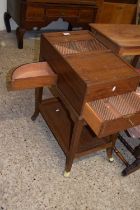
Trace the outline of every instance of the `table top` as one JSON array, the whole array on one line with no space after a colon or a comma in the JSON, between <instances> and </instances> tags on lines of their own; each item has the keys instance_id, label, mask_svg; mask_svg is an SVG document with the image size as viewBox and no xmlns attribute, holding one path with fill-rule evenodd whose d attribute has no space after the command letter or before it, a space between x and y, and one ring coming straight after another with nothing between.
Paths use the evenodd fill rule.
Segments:
<instances>
[{"instance_id":1,"label":"table top","mask_svg":"<svg viewBox=\"0 0 140 210\"><path fill-rule=\"evenodd\" d=\"M126 24L90 24L92 31L99 40L104 42L104 44L120 55L139 55L140 53L140 25Z\"/></svg>"}]
</instances>

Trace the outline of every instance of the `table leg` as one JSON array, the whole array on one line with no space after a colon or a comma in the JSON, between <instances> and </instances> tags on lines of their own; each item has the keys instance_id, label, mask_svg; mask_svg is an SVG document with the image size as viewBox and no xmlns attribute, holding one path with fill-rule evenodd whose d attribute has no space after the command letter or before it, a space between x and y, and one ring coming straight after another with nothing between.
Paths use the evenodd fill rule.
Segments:
<instances>
[{"instance_id":1,"label":"table leg","mask_svg":"<svg viewBox=\"0 0 140 210\"><path fill-rule=\"evenodd\" d=\"M39 114L39 106L42 100L43 91L43 87L39 87L41 88L35 88L35 111L32 117L31 118L34 122Z\"/></svg>"},{"instance_id":2,"label":"table leg","mask_svg":"<svg viewBox=\"0 0 140 210\"><path fill-rule=\"evenodd\" d=\"M7 33L8 32L12 32L11 31L10 21L9 21L11 17L11 15L7 12L5 12L4 15L4 20L6 28Z\"/></svg>"},{"instance_id":3,"label":"table leg","mask_svg":"<svg viewBox=\"0 0 140 210\"><path fill-rule=\"evenodd\" d=\"M110 138L111 143L112 141L112 146L106 149L107 156L110 162L113 162L114 160L114 158L112 156L115 145L117 139L117 135L115 134L108 137L109 138Z\"/></svg>"},{"instance_id":4,"label":"table leg","mask_svg":"<svg viewBox=\"0 0 140 210\"><path fill-rule=\"evenodd\" d=\"M140 158L137 159L130 165L123 170L122 173L123 176L126 176L134 172L139 169L140 169Z\"/></svg>"},{"instance_id":5,"label":"table leg","mask_svg":"<svg viewBox=\"0 0 140 210\"><path fill-rule=\"evenodd\" d=\"M130 166L125 168L122 173L124 176L125 176L139 169L140 169L140 145L136 146L138 147L135 147L133 154L136 159Z\"/></svg>"},{"instance_id":6,"label":"table leg","mask_svg":"<svg viewBox=\"0 0 140 210\"><path fill-rule=\"evenodd\" d=\"M23 47L23 38L24 34L26 31L26 29L19 27L16 29L17 42L19 50L20 49L24 48Z\"/></svg>"},{"instance_id":7,"label":"table leg","mask_svg":"<svg viewBox=\"0 0 140 210\"><path fill-rule=\"evenodd\" d=\"M71 141L69 153L67 157L66 158L66 162L64 176L67 177L70 175L70 171L72 166L75 155L79 144L81 133L84 125L84 121L82 120L77 120L74 125Z\"/></svg>"}]
</instances>

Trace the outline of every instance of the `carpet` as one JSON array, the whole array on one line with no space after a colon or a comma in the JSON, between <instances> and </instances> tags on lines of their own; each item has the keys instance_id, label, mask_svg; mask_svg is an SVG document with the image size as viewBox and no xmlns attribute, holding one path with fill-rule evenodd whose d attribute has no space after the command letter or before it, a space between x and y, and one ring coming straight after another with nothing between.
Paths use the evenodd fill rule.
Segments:
<instances>
[{"instance_id":1,"label":"carpet","mask_svg":"<svg viewBox=\"0 0 140 210\"><path fill-rule=\"evenodd\" d=\"M34 90L17 91L13 92L7 92L6 85L6 73L12 68L22 64L38 61L39 53L39 37L34 38L33 34L27 33L24 39L24 49L18 49L16 41L15 32L9 34L4 31L0 33L0 122L0 210L84 210L140 210L140 170L126 177L121 177L121 170L125 167L114 154L115 161L110 164L107 160L105 151L94 153L75 161L72 168L71 175L69 178L65 178L63 174L65 163L65 157L51 132L41 116L33 123L30 118L33 113L34 107ZM43 97L49 97L50 93L46 87ZM133 145L138 142L130 140ZM130 156L128 160L133 161ZM123 151L127 157L127 152ZM120 144L118 146L122 148Z\"/></svg>"}]
</instances>

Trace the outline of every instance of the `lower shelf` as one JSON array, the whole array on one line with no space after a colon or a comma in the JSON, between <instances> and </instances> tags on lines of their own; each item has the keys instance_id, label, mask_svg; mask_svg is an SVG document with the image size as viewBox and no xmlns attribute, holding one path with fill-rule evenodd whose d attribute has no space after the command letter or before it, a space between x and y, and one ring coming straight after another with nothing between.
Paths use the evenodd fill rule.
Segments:
<instances>
[{"instance_id":1,"label":"lower shelf","mask_svg":"<svg viewBox=\"0 0 140 210\"><path fill-rule=\"evenodd\" d=\"M69 150L71 141L71 137L72 131L74 124L70 117L68 112L65 108L61 103L60 101L55 98L51 98L43 101L42 102L40 106L40 112L46 122L54 135L66 156L69 154ZM80 144L78 148L76 153L76 157L79 157L90 153L96 151L106 148L111 147L111 141L107 138L97 138L95 134L93 132L88 125L85 125L81 134Z\"/></svg>"}]
</instances>

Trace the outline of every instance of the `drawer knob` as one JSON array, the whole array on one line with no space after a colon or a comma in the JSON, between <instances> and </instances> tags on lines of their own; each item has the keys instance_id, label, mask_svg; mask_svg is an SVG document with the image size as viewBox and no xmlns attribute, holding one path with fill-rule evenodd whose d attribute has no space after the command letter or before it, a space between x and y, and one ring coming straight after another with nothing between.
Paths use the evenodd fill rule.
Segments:
<instances>
[{"instance_id":1,"label":"drawer knob","mask_svg":"<svg viewBox=\"0 0 140 210\"><path fill-rule=\"evenodd\" d=\"M54 111L59 112L61 110L58 108Z\"/></svg>"},{"instance_id":2,"label":"drawer knob","mask_svg":"<svg viewBox=\"0 0 140 210\"><path fill-rule=\"evenodd\" d=\"M116 86L115 85L112 89L112 93L113 92L116 90Z\"/></svg>"}]
</instances>

